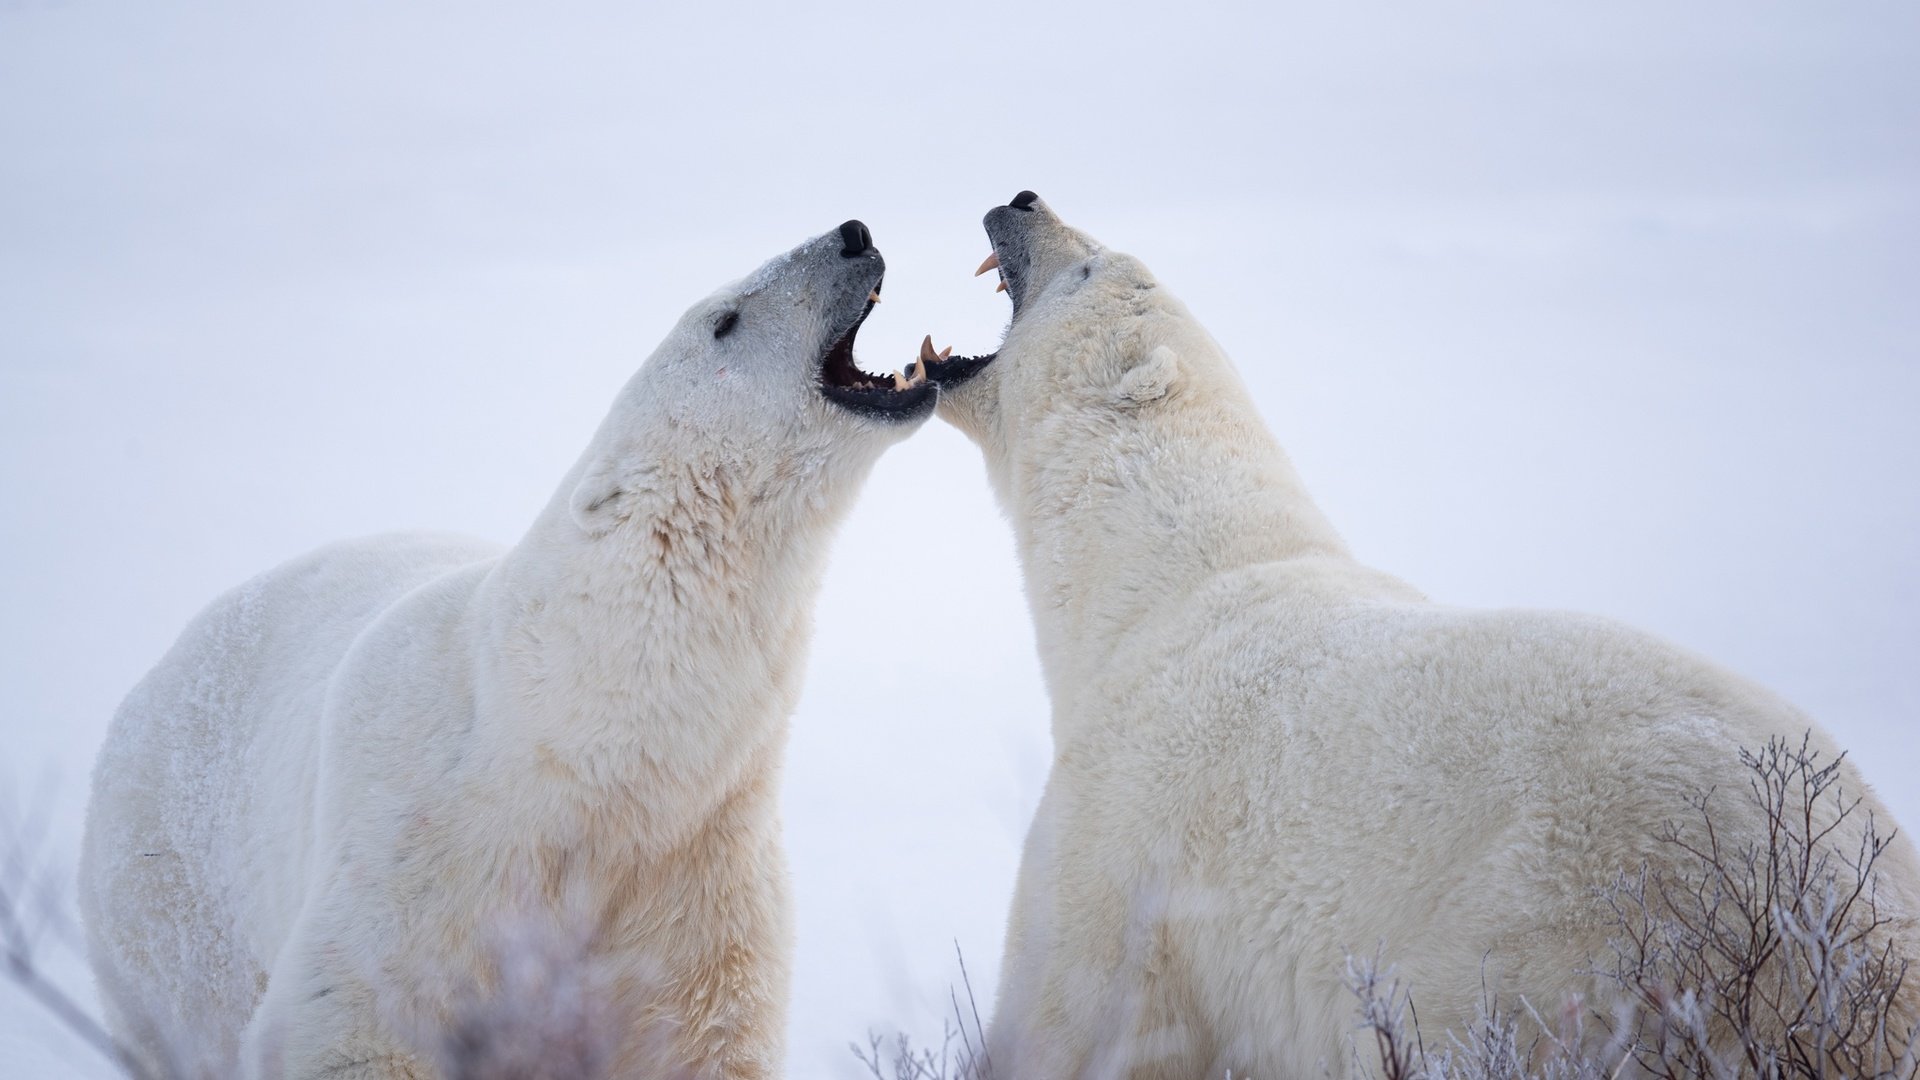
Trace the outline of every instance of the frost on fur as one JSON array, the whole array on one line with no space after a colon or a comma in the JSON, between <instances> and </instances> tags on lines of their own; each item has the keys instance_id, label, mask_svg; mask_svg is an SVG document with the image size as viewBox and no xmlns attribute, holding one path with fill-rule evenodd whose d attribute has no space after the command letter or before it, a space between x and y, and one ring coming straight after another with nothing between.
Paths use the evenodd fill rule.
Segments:
<instances>
[{"instance_id":1,"label":"frost on fur","mask_svg":"<svg viewBox=\"0 0 1920 1080\"><path fill-rule=\"evenodd\" d=\"M1531 1002L1485 996L1469 1029L1433 1040L1420 1030L1414 996L1375 961L1350 961L1347 983L1361 1001L1354 1061L1360 1072L1397 1080L1579 1080L1623 1076L1702 1080L1868 1077L1907 1080L1920 1076L1920 985L1888 935L1892 918L1880 902L1875 865L1894 837L1877 831L1870 812L1857 849L1834 846L1842 823L1861 810L1861 800L1840 787L1840 758L1823 764L1805 738L1797 745L1779 738L1741 756L1750 784L1745 792L1701 792L1690 800L1687 817L1667 824L1657 838L1683 855L1668 872L1643 866L1601 892L1613 929L1610 953L1595 970L1610 1001L1565 1001L1547 1017ZM1749 799L1762 811L1766 834L1759 842L1731 843L1717 822L1717 809L1726 798Z\"/></svg>"}]
</instances>

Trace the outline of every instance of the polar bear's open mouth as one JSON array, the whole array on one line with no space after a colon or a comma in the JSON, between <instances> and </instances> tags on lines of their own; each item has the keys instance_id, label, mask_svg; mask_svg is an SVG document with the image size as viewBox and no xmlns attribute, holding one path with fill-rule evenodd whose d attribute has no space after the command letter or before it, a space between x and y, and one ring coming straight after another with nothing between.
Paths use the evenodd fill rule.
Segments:
<instances>
[{"instance_id":1,"label":"polar bear's open mouth","mask_svg":"<svg viewBox=\"0 0 1920 1080\"><path fill-rule=\"evenodd\" d=\"M997 357L997 350L977 356L953 356L951 346L936 352L930 335L923 340L918 358L905 371L908 378L930 379L936 385L947 387L955 386L976 374ZM974 273L976 277L1001 266L997 247ZM1005 272L996 291L1007 291ZM1016 319L1020 311L1016 302L1013 314Z\"/></svg>"},{"instance_id":2,"label":"polar bear's open mouth","mask_svg":"<svg viewBox=\"0 0 1920 1080\"><path fill-rule=\"evenodd\" d=\"M859 315L849 327L827 347L820 364L820 383L823 394L830 400L846 408L891 419L902 419L915 414L932 400L938 390L924 371L895 372L889 375L878 375L864 371L853 358L854 343L859 329L878 301L879 283L876 283Z\"/></svg>"},{"instance_id":3,"label":"polar bear's open mouth","mask_svg":"<svg viewBox=\"0 0 1920 1080\"><path fill-rule=\"evenodd\" d=\"M1029 254L1022 227L1011 228L995 222L1021 219L1039 203L1039 197L1031 190L1022 190L1007 205L990 210L985 223L991 247L990 253L974 272L975 277L998 270L995 292L1006 292L1012 307L1008 333L1020 317L1030 275ZM998 350L975 356L951 356L951 348L935 353L929 339L923 346L918 361L907 368L908 376L924 375L943 388L956 386L978 373L997 358Z\"/></svg>"}]
</instances>

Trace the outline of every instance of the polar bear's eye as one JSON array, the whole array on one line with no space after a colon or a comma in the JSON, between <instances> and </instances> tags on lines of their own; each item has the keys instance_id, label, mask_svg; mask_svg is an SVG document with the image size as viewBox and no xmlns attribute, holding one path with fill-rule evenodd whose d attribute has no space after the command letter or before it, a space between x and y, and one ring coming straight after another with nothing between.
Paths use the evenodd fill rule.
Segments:
<instances>
[{"instance_id":1,"label":"polar bear's eye","mask_svg":"<svg viewBox=\"0 0 1920 1080\"><path fill-rule=\"evenodd\" d=\"M739 320L739 315L737 311L729 311L721 317L715 326L713 334L716 339L725 337L732 332Z\"/></svg>"}]
</instances>

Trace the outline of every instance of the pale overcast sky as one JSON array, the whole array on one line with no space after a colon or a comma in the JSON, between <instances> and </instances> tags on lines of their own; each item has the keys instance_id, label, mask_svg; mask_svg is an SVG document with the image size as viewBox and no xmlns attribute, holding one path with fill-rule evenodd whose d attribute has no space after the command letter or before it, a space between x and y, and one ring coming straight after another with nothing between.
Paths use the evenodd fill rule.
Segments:
<instances>
[{"instance_id":1,"label":"pale overcast sky","mask_svg":"<svg viewBox=\"0 0 1920 1080\"><path fill-rule=\"evenodd\" d=\"M1920 9L1908 4L1337 5L723 5L342 3L287 5L0 0L0 804L30 802L45 777L56 849L76 844L89 764L114 705L198 608L224 587L323 541L424 526L511 542L548 498L626 377L689 303L802 238L860 216L890 262L886 299L860 339L869 367L897 367L926 332L969 353L994 345L1007 307L972 270L987 250L978 217L1022 188L1034 188L1072 222L1146 261L1221 339L1324 507L1360 554L1450 603L1601 611L1671 637L1787 695L1835 731L1909 828L1920 828L1920 556ZM846 1043L887 1022L937 1036L957 940L988 1006L1019 843L1048 763L1047 713L1010 542L971 446L936 421L883 460L844 534L825 591L785 783L800 943L789 1054L794 1077L854 1076ZM30 1075L91 1065L0 985L0 1073Z\"/></svg>"}]
</instances>

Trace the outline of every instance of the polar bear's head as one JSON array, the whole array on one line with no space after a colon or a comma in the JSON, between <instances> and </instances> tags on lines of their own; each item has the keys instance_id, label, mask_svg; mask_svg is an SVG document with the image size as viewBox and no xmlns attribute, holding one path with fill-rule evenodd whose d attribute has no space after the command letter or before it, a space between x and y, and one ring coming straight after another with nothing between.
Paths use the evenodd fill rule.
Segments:
<instances>
[{"instance_id":1,"label":"polar bear's head","mask_svg":"<svg viewBox=\"0 0 1920 1080\"><path fill-rule=\"evenodd\" d=\"M1169 394L1178 376L1181 339L1199 332L1179 303L1166 295L1139 260L1110 250L1066 223L1031 191L1022 191L1008 204L990 209L983 221L993 251L979 272L996 269L1012 304L1012 318L999 350L977 357L929 355L925 349L912 374L927 370L940 389L939 413L981 445L997 483L1004 481L1008 462L1037 436L1062 426L1045 421L1064 419L1067 426L1103 425L1130 416Z\"/></svg>"},{"instance_id":2,"label":"polar bear's head","mask_svg":"<svg viewBox=\"0 0 1920 1080\"><path fill-rule=\"evenodd\" d=\"M852 357L856 333L879 299L885 264L865 224L852 220L769 261L751 275L717 291L689 309L625 387L564 492L573 522L592 537L609 533L629 518L669 513L688 498L723 497L740 505L822 511L845 505L880 452L915 429L932 411L937 390L925 376L876 376L861 370Z\"/></svg>"}]
</instances>

